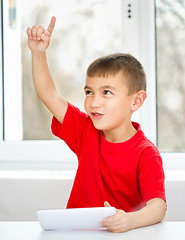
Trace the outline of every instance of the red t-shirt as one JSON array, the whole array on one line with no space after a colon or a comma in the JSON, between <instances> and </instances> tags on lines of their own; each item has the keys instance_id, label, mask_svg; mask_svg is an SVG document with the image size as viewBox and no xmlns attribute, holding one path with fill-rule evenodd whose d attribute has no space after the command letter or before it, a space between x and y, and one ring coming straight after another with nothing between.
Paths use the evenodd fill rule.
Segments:
<instances>
[{"instance_id":1,"label":"red t-shirt","mask_svg":"<svg viewBox=\"0 0 185 240\"><path fill-rule=\"evenodd\" d=\"M120 143L112 143L107 141L104 137L101 131L96 129L88 115L72 105L68 103L68 108L62 124L54 117L52 121L52 130L53 134L64 140L69 147L78 156L78 167L72 190L68 201L67 208L98 207L103 207L104 201L108 201L110 204L118 209L122 209L127 212L134 211L142 208L150 199L157 198L165 199L164 180L164 173L162 165L162 160L157 149L145 136L138 123L132 123L137 131L133 137L127 141Z\"/></svg>"}]
</instances>

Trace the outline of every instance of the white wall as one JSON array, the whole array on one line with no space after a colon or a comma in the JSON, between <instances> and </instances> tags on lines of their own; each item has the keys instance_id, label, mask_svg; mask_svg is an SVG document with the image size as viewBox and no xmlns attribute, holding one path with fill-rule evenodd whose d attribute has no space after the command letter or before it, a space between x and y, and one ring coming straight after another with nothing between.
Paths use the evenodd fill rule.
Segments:
<instances>
[{"instance_id":1,"label":"white wall","mask_svg":"<svg viewBox=\"0 0 185 240\"><path fill-rule=\"evenodd\" d=\"M73 180L71 179L12 179L0 178L0 221L33 221L37 220L36 211L40 209L54 209L65 208L68 197L72 186ZM166 193L167 197L168 207L167 213L165 219L167 221L185 221L185 181L166 181Z\"/></svg>"},{"instance_id":2,"label":"white wall","mask_svg":"<svg viewBox=\"0 0 185 240\"><path fill-rule=\"evenodd\" d=\"M72 185L72 180L66 179L68 180L40 179L0 179L0 221L33 221L37 220L36 211L40 209L58 209L65 208L66 204Z\"/></svg>"},{"instance_id":3,"label":"white wall","mask_svg":"<svg viewBox=\"0 0 185 240\"><path fill-rule=\"evenodd\" d=\"M167 221L185 221L185 181L168 180L167 182L166 180L166 188L167 206L167 213L165 219Z\"/></svg>"}]
</instances>

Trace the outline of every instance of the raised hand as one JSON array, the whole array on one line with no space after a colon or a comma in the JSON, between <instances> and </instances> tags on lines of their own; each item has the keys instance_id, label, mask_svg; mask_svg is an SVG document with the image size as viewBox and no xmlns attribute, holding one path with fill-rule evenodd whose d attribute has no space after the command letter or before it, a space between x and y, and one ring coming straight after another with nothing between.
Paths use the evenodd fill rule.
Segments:
<instances>
[{"instance_id":1,"label":"raised hand","mask_svg":"<svg viewBox=\"0 0 185 240\"><path fill-rule=\"evenodd\" d=\"M45 30L42 26L36 27L38 26L33 26L31 29L30 26L27 30L28 40L28 45L31 51L34 52L45 52L48 47L50 43L51 36L55 26L56 18L52 16L51 21L47 29Z\"/></svg>"}]
</instances>

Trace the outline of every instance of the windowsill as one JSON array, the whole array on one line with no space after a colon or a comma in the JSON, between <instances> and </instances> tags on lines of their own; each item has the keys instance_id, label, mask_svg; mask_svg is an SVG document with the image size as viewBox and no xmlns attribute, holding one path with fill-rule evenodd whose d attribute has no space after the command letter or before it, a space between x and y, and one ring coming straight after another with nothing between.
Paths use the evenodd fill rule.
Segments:
<instances>
[{"instance_id":1,"label":"windowsill","mask_svg":"<svg viewBox=\"0 0 185 240\"><path fill-rule=\"evenodd\" d=\"M21 170L23 171L9 170L4 170L6 171L1 170L0 173L0 179L41 179L46 180L44 179L51 180L74 180L76 172L76 171L71 170L63 171L65 170L59 171L51 171L47 170L39 171L41 170L31 171L27 171Z\"/></svg>"},{"instance_id":2,"label":"windowsill","mask_svg":"<svg viewBox=\"0 0 185 240\"><path fill-rule=\"evenodd\" d=\"M17 170L1 170L0 173L0 179L34 179L53 180L74 180L76 172L75 170L63 170L59 171L41 170L31 170L33 171L25 170L21 170L23 171ZM165 172L165 177L166 181L185 181L185 171L180 171L174 170L176 171L168 170L166 171Z\"/></svg>"},{"instance_id":3,"label":"windowsill","mask_svg":"<svg viewBox=\"0 0 185 240\"><path fill-rule=\"evenodd\" d=\"M166 181L185 181L185 172L184 170L180 171L176 170L172 171L174 170L168 170L166 171L165 172L165 177Z\"/></svg>"}]
</instances>

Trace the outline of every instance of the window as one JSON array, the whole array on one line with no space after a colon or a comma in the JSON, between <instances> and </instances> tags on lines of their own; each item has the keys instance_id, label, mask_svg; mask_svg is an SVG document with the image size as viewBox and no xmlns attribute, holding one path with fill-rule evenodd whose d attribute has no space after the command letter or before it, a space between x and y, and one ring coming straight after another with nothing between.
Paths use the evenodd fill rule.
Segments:
<instances>
[{"instance_id":1,"label":"window","mask_svg":"<svg viewBox=\"0 0 185 240\"><path fill-rule=\"evenodd\" d=\"M158 118L158 146L161 152L185 152L185 82L184 84L185 68L184 60L185 52L184 46L185 38L185 1L173 0L158 0L157 3L157 74L157 86Z\"/></svg>"},{"instance_id":2,"label":"window","mask_svg":"<svg viewBox=\"0 0 185 240\"><path fill-rule=\"evenodd\" d=\"M88 66L95 58L113 52L129 52L138 58L144 66L148 80L148 97L143 107L133 116L133 120L139 121L147 137L158 146L164 158L165 166L172 163L169 168L185 168L183 163L185 146L184 133L185 119L183 102L185 93L183 78L184 68L183 64L184 20L185 1L159 0L155 1L141 0L121 0L117 1L107 0L60 0L39 0L28 1L20 0L12 0L2 1L1 8L2 47L0 53L3 56L0 61L0 70L2 74L0 85L0 161L7 166L14 164L15 169L21 166L16 164L20 162L23 169L32 166L33 168L70 169L76 166L76 158L63 142L56 139L50 132L51 115L38 99L34 90L31 73L31 54L28 48L26 30L28 26L37 25L47 27L52 15L56 16L57 20L50 46L47 53L50 69L58 89L64 97L83 110L83 89L85 81L85 73ZM156 58L158 63L156 73ZM174 152L169 154L162 152ZM155 9L157 13L155 20Z\"/></svg>"},{"instance_id":3,"label":"window","mask_svg":"<svg viewBox=\"0 0 185 240\"><path fill-rule=\"evenodd\" d=\"M35 165L42 168L52 162L53 166L61 167L61 160L65 168L73 166L76 161L75 157L62 141L58 141L51 133L50 126L52 116L39 100L36 95L33 85L31 70L31 54L27 44L27 37L26 30L28 26L39 25L47 27L52 15L56 16L57 20L51 43L47 53L51 72L58 89L64 97L74 104L83 109L83 89L85 82L85 75L86 69L90 62L99 56L107 54L111 52L118 52L121 48L121 18L122 12L121 1L113 2L109 0L94 0L90 1L82 0L70 0L52 1L46 0L36 1L11 0L7 1L2 1L3 41L3 102L1 112L4 116L1 121L2 131L2 139L1 144L0 159L7 162L25 162L28 167L30 162L34 169ZM43 166L42 160L47 164Z\"/></svg>"},{"instance_id":4,"label":"window","mask_svg":"<svg viewBox=\"0 0 185 240\"><path fill-rule=\"evenodd\" d=\"M22 74L19 74L19 79L22 83L22 99L18 99L21 106L22 119L17 119L22 127L22 139L27 140L37 140L56 139L50 132L51 115L39 100L36 95L34 90L31 72L31 55L27 43L27 37L26 30L28 26L39 25L43 25L46 29L53 14L57 19L55 29L53 33L51 44L47 52L51 72L60 93L69 101L83 109L83 88L85 84L85 75L86 69L92 60L99 56L107 54L110 52L116 52L120 50L121 46L121 1L113 2L109 0L99 1L95 0L91 1L79 0L64 0L60 1L56 0L52 1L46 0L39 1L35 0L29 2L21 0L17 6L20 18L15 24L11 26L9 21L9 32L15 31L19 37L19 56L21 52L21 61L17 63L17 69L21 70ZM5 139L14 140L14 137L5 132ZM9 49L10 42L5 40L5 49ZM10 131L9 125L5 131ZM14 77L7 76L10 80ZM15 58L11 65L15 64ZM9 114L5 112L5 117ZM113 13L114 17L110 17ZM8 56L7 52L4 56ZM15 48L14 43L12 48Z\"/></svg>"}]
</instances>

